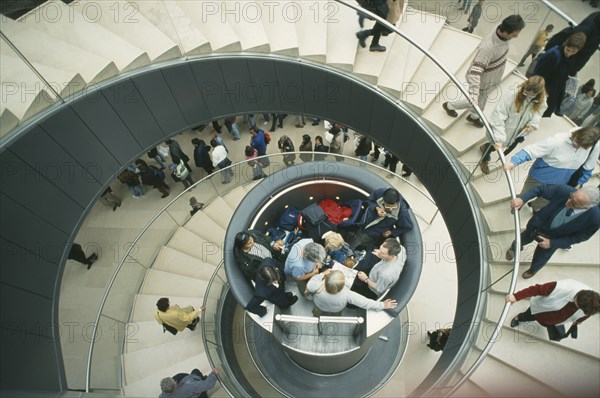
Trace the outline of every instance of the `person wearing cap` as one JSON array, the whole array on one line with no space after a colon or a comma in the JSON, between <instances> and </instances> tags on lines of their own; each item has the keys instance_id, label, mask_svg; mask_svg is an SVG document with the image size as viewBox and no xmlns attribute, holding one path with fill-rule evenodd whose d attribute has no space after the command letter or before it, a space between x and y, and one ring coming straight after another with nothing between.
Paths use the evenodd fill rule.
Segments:
<instances>
[{"instance_id":1,"label":"person wearing cap","mask_svg":"<svg viewBox=\"0 0 600 398\"><path fill-rule=\"evenodd\" d=\"M236 234L234 242L234 257L238 265L247 279L250 281L254 280L260 265L265 258L272 258L278 261L284 242L281 240L274 242L270 242L268 238L263 234L251 230L247 230Z\"/></svg>"},{"instance_id":2,"label":"person wearing cap","mask_svg":"<svg viewBox=\"0 0 600 398\"><path fill-rule=\"evenodd\" d=\"M409 206L402 196L396 189L390 188L382 188L374 191L368 198L365 219L359 231L349 243L351 248L354 250L362 246L366 247L376 245L388 237L397 238L414 227L409 212Z\"/></svg>"},{"instance_id":3,"label":"person wearing cap","mask_svg":"<svg viewBox=\"0 0 600 398\"><path fill-rule=\"evenodd\" d=\"M302 239L294 244L290 250L285 262L285 271L286 275L291 276L296 282L300 294L310 297L310 293L306 290L307 284L310 278L318 274L323 266L323 263L326 257L326 252L323 246L315 242L311 239Z\"/></svg>"}]
</instances>

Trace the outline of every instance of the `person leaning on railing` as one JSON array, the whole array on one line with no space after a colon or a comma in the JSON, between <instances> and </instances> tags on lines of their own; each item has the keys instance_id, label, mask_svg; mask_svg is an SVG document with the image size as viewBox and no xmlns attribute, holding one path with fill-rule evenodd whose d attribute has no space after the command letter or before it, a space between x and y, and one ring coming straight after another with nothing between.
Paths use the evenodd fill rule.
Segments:
<instances>
[{"instance_id":1,"label":"person leaning on railing","mask_svg":"<svg viewBox=\"0 0 600 398\"><path fill-rule=\"evenodd\" d=\"M263 301L267 300L282 309L286 309L295 304L299 298L292 293L285 291L285 280L282 275L275 262L272 258L265 258L261 263L257 272L255 280L255 287L254 294L250 302L246 305L245 309L262 317L267 313L266 307L262 306Z\"/></svg>"},{"instance_id":2,"label":"person leaning on railing","mask_svg":"<svg viewBox=\"0 0 600 398\"><path fill-rule=\"evenodd\" d=\"M547 108L546 101L545 83L543 78L539 76L533 76L520 85L514 95L504 95L497 104L489 120L492 130L493 144L484 144L479 147L484 155L479 165L484 174L490 174L488 163L493 150L499 150L505 147L504 156L508 155L518 144L523 142L528 135L538 129L542 115Z\"/></svg>"},{"instance_id":3,"label":"person leaning on railing","mask_svg":"<svg viewBox=\"0 0 600 398\"><path fill-rule=\"evenodd\" d=\"M236 234L234 241L234 257L243 274L249 281L253 281L263 260L267 258L273 258L279 261L284 242L280 240L272 243L267 236L257 231L247 230ZM280 265L277 266L281 269Z\"/></svg>"}]
</instances>

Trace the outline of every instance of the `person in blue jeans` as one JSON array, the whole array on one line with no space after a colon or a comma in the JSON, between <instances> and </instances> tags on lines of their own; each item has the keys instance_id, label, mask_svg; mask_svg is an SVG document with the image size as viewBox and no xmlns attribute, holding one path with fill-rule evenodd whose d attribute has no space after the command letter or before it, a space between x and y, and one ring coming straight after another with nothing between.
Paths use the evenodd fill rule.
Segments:
<instances>
[{"instance_id":1,"label":"person in blue jeans","mask_svg":"<svg viewBox=\"0 0 600 398\"><path fill-rule=\"evenodd\" d=\"M250 146L258 151L258 156L262 156L266 155L267 145L265 135L263 130L256 127L249 129L251 137ZM270 162L268 158L258 159L263 168L269 166Z\"/></svg>"}]
</instances>

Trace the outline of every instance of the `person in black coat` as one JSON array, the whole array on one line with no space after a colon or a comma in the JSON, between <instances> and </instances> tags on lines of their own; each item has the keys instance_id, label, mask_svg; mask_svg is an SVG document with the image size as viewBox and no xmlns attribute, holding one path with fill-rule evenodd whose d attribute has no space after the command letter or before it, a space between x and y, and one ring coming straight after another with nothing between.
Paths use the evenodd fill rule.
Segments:
<instances>
[{"instance_id":1,"label":"person in black coat","mask_svg":"<svg viewBox=\"0 0 600 398\"><path fill-rule=\"evenodd\" d=\"M196 167L203 168L208 174L212 174L214 171L214 167L211 160L209 152L211 147L206 145L206 144L203 140L196 138L191 140L194 147L194 160Z\"/></svg>"},{"instance_id":2,"label":"person in black coat","mask_svg":"<svg viewBox=\"0 0 600 398\"><path fill-rule=\"evenodd\" d=\"M565 40L574 33L581 32L586 35L586 42L582 49L576 54L571 57L569 75L574 76L583 68L595 52L597 51L600 44L600 12L594 12L584 19L580 24L573 28L569 27L554 35L548 42L545 47L546 51L557 45L562 45Z\"/></svg>"},{"instance_id":3,"label":"person in black coat","mask_svg":"<svg viewBox=\"0 0 600 398\"><path fill-rule=\"evenodd\" d=\"M138 159L134 162L137 168L143 184L152 186L160 191L162 194L161 198L165 198L169 196L169 187L164 181L164 173L158 169L148 165L146 162L141 159Z\"/></svg>"},{"instance_id":4,"label":"person in black coat","mask_svg":"<svg viewBox=\"0 0 600 398\"><path fill-rule=\"evenodd\" d=\"M549 201L547 205L533 215L527 224L526 228L521 234L521 251L524 246L536 240L537 244L530 267L522 276L525 279L531 278L547 263L558 248L566 249L575 244L586 241L594 235L600 227L600 193L597 187L586 187L578 190L566 185L551 185L547 184L538 186L522 194L520 198L512 199L511 208L519 209L527 202L537 197L541 197ZM514 258L516 246L514 240L506 255L506 259L511 262Z\"/></svg>"},{"instance_id":5,"label":"person in black coat","mask_svg":"<svg viewBox=\"0 0 600 398\"><path fill-rule=\"evenodd\" d=\"M274 260L270 258L266 258L261 263L256 274L254 295L248 304L245 309L262 317L267 313L266 307L262 306L263 301L267 300L282 309L288 308L297 302L298 298L293 293L285 291L285 280L282 274L279 270Z\"/></svg>"},{"instance_id":6,"label":"person in black coat","mask_svg":"<svg viewBox=\"0 0 600 398\"><path fill-rule=\"evenodd\" d=\"M178 142L172 139L169 139L164 142L169 148L169 153L172 159L172 163L179 164L181 160L184 162L185 166L191 174L192 171L191 166L187 163L189 162L189 158L183 151L180 146Z\"/></svg>"},{"instance_id":7,"label":"person in black coat","mask_svg":"<svg viewBox=\"0 0 600 398\"><path fill-rule=\"evenodd\" d=\"M560 47L556 46L547 51L543 58L539 60L534 70L534 74L543 77L545 81L545 87L547 94L547 103L548 107L542 117L549 117L554 113L561 117L560 109L560 105L565 94L565 90L572 66L572 59L584 46L586 42L585 34L579 33L575 33L568 38Z\"/></svg>"},{"instance_id":8,"label":"person in black coat","mask_svg":"<svg viewBox=\"0 0 600 398\"><path fill-rule=\"evenodd\" d=\"M269 258L274 258L279 259L283 245L283 241L271 242L264 234L251 230L236 233L234 244L234 257L241 270L248 280L254 280L259 267L263 260Z\"/></svg>"}]
</instances>

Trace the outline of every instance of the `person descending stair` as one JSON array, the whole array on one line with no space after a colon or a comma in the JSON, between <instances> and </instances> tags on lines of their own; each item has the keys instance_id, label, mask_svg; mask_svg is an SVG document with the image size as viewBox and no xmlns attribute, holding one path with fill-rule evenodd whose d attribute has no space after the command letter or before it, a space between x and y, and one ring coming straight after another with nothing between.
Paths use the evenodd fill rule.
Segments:
<instances>
[{"instance_id":1,"label":"person descending stair","mask_svg":"<svg viewBox=\"0 0 600 398\"><path fill-rule=\"evenodd\" d=\"M455 111L470 108L472 109L466 120L481 128L485 126L471 105L477 105L483 111L490 93L499 85L504 72L511 40L519 36L525 25L523 18L517 14L505 18L495 31L484 37L478 47L477 52L466 74L470 98L462 97L456 101L443 102L443 108L449 116L456 118L459 114Z\"/></svg>"},{"instance_id":2,"label":"person descending stair","mask_svg":"<svg viewBox=\"0 0 600 398\"><path fill-rule=\"evenodd\" d=\"M187 328L193 331L198 323L199 321L199 314L205 311L205 307L201 306L199 310L194 310L193 306L187 306L182 308L177 305L170 305L169 298L163 297L157 301L156 305L158 309L154 316L155 320L160 324L165 324L175 329L179 332L183 331Z\"/></svg>"}]
</instances>

